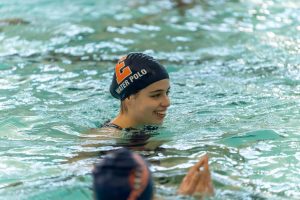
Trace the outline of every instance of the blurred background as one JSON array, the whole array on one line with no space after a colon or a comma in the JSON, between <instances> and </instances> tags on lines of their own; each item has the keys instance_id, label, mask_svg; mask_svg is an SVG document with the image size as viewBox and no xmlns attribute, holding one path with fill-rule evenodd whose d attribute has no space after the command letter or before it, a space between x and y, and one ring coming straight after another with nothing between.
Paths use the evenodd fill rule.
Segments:
<instances>
[{"instance_id":1,"label":"blurred background","mask_svg":"<svg viewBox=\"0 0 300 200\"><path fill-rule=\"evenodd\" d=\"M193 165L201 155L208 152L216 194L212 199L299 199L300 195L300 152L300 108L300 35L300 1L294 0L144 0L0 0L0 199L92 199L90 169L96 158L87 158L71 162L65 162L80 152L108 151L113 148L110 144L99 147L83 148L85 131L97 127L117 114L120 103L111 97L108 90L115 64L119 57L130 52L141 51L154 57L162 63L171 74L171 104L161 137L170 140L163 145L165 152L145 152L149 161L154 163L151 168L156 184L156 194L163 199L180 199L176 194L176 188L189 167Z\"/></svg>"}]
</instances>

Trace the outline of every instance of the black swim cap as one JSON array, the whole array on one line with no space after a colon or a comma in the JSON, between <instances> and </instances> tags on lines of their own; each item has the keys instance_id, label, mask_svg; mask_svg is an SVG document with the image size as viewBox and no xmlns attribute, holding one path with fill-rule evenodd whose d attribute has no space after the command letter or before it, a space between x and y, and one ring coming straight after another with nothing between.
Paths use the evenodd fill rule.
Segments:
<instances>
[{"instance_id":1,"label":"black swim cap","mask_svg":"<svg viewBox=\"0 0 300 200\"><path fill-rule=\"evenodd\" d=\"M152 57L142 53L131 53L126 56L122 57L118 62L115 68L115 73L114 73L112 82L110 86L110 92L112 96L118 99L123 100L129 96L138 92L138 91L143 89L149 85L155 82L165 79L169 79L169 75L165 68Z\"/></svg>"},{"instance_id":2,"label":"black swim cap","mask_svg":"<svg viewBox=\"0 0 300 200\"><path fill-rule=\"evenodd\" d=\"M96 164L93 171L93 186L95 198L97 200L151 200L153 196L153 182L150 170L145 162L142 157L135 153L133 153L129 150L125 148L121 148L103 159L100 163Z\"/></svg>"}]
</instances>

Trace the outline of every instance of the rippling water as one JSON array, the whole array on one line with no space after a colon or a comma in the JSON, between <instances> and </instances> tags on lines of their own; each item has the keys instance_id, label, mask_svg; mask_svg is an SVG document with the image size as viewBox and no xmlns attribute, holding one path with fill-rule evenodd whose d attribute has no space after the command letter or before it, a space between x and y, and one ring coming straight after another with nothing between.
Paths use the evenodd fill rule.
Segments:
<instances>
[{"instance_id":1,"label":"rippling water","mask_svg":"<svg viewBox=\"0 0 300 200\"><path fill-rule=\"evenodd\" d=\"M119 103L112 98L108 92L113 67L120 56L132 51L143 51L153 56L166 66L171 75L172 89L171 94L172 104L161 134L171 140L162 146L167 150L160 152L144 152L150 162L154 163L151 168L156 182L156 193L164 199L175 199L176 189L187 169L206 151L209 155L215 189L215 199L299 199L300 195L300 153L300 111L300 79L299 38L300 3L296 0L216 0L172 1L104 0L98 1L72 0L37 0L27 1L15 0L7 1L1 0L0 5L0 155L0 199L92 199L90 169L96 158L92 157L70 163L66 161L81 152L111 151L110 143L98 148L84 148L85 140L80 139L88 129L97 127L117 113Z\"/></svg>"}]
</instances>

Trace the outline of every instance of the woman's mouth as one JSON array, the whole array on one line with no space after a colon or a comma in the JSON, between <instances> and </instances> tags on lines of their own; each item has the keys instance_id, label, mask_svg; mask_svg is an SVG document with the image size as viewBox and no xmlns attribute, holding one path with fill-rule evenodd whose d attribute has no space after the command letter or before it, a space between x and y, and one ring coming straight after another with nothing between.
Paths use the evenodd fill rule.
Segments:
<instances>
[{"instance_id":1,"label":"woman's mouth","mask_svg":"<svg viewBox=\"0 0 300 200\"><path fill-rule=\"evenodd\" d=\"M159 117L161 119L163 119L166 115L166 111L154 111L155 115Z\"/></svg>"}]
</instances>

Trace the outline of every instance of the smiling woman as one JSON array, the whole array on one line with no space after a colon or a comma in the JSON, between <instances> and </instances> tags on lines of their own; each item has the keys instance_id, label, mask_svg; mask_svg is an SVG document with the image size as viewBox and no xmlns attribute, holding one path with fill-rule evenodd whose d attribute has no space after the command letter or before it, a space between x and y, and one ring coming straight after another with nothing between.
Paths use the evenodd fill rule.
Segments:
<instances>
[{"instance_id":1,"label":"smiling woman","mask_svg":"<svg viewBox=\"0 0 300 200\"><path fill-rule=\"evenodd\" d=\"M123 100L122 105L123 109L120 113L111 123L119 125L121 127L127 128L129 127L138 128L145 125L157 125L162 124L163 120L166 115L167 108L169 107L170 103L168 95L170 86L169 85L169 79L165 79L153 83L144 89L135 94L130 96Z\"/></svg>"},{"instance_id":2,"label":"smiling woman","mask_svg":"<svg viewBox=\"0 0 300 200\"><path fill-rule=\"evenodd\" d=\"M129 53L128 55L121 58L116 65L110 88L110 92L112 96L120 100L120 109L119 113L115 118L104 123L100 129L93 129L89 132L94 134L98 139L103 137L108 138L113 138L118 140L118 145L124 145L128 147L133 147L145 150L153 150L160 146L165 141L159 140L161 141L154 140L152 136L157 135L157 128L162 124L167 113L167 110L170 105L169 93L170 89L169 75L165 68L151 56L141 53ZM150 142L149 138L153 139Z\"/></svg>"},{"instance_id":3,"label":"smiling woman","mask_svg":"<svg viewBox=\"0 0 300 200\"><path fill-rule=\"evenodd\" d=\"M143 53L131 53L126 56L121 58L117 63L110 88L111 94L116 98L121 100L121 106L120 113L112 120L104 125L104 127L123 129L126 128L140 128L146 125L158 125L162 124L163 120L166 115L166 111L170 104L170 101L168 96L170 88L169 80L169 76L165 68L153 58Z\"/></svg>"}]
</instances>

